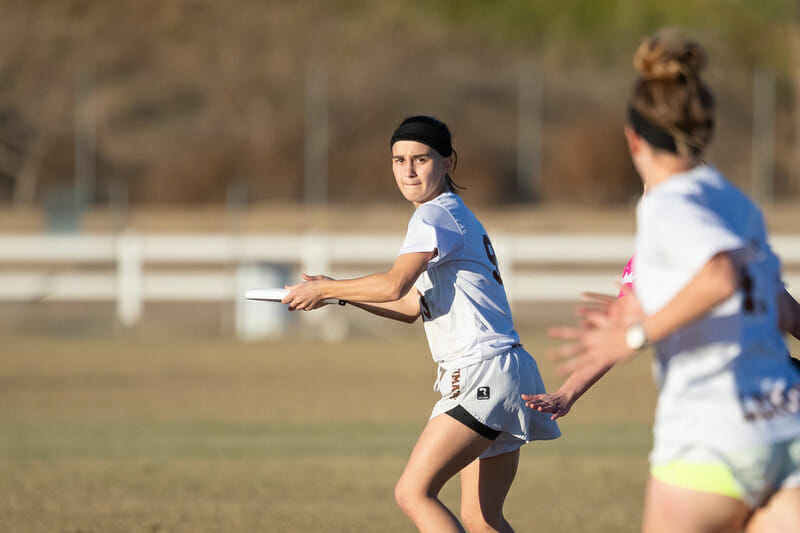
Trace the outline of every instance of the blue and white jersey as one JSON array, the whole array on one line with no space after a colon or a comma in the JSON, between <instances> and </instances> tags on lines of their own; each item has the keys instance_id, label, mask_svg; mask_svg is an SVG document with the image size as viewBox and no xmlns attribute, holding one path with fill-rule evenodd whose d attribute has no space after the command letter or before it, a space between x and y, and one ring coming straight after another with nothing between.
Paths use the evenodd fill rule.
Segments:
<instances>
[{"instance_id":1,"label":"blue and white jersey","mask_svg":"<svg viewBox=\"0 0 800 533\"><path fill-rule=\"evenodd\" d=\"M783 291L779 260L770 248L762 214L754 204L711 166L699 166L651 188L637 207L636 274L634 289L647 315L656 313L674 298L717 253L729 252L739 276L739 290L730 298L703 316L658 342L655 347L654 371L660 390L654 430L655 439L651 462L660 463L673 459L679 451L699 443L713 449L728 450L778 441L800 436L800 374L792 367L778 322L777 296Z\"/></svg>"},{"instance_id":2,"label":"blue and white jersey","mask_svg":"<svg viewBox=\"0 0 800 533\"><path fill-rule=\"evenodd\" d=\"M426 333L434 361L446 369L461 368L505 352L520 341L514 327L508 301L497 266L497 259L488 236L482 225L457 194L446 192L418 207L409 222L406 238L398 254L437 251L437 255L429 262L427 269L415 283L420 295L420 305Z\"/></svg>"}]
</instances>

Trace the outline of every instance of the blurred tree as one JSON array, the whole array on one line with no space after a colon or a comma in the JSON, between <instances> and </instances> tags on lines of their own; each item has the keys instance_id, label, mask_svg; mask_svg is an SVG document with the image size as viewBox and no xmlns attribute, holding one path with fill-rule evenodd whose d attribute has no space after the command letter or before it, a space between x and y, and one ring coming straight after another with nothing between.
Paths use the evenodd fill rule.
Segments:
<instances>
[{"instance_id":1,"label":"blurred tree","mask_svg":"<svg viewBox=\"0 0 800 533\"><path fill-rule=\"evenodd\" d=\"M625 92L632 73L630 54L641 37L659 25L683 24L708 44L726 104L735 110L718 150L729 149L728 163L735 169L748 169L745 147L729 140L750 139L747 106L753 67L775 71L783 88L792 85L794 108L787 97L778 114L793 117L795 151L778 155L800 191L800 43L795 0L639 0L562 0L424 0L399 3L356 0L233 0L226 3L213 0L117 0L5 0L0 25L0 116L15 116L14 122L0 122L0 146L14 147L0 156L0 193L5 202L36 203L47 180L73 181L67 139L73 135L75 67L81 64L94 67L98 157L105 156L108 167L98 171L98 188L113 178L129 189L134 202L218 203L234 180L246 180L254 202L302 201L304 77L310 58L319 56L329 70L331 202L396 201L385 159L384 137L403 113L438 114L452 125L465 157L457 175L475 196L497 204L515 199L506 192L517 184L517 65L533 59L542 70L542 137L581 138L582 118L605 112L620 118ZM586 173L571 164L571 146L564 141L542 156L558 185L562 169L570 169L576 180ZM615 150L621 141L613 125L593 149L599 153ZM614 197L625 198L628 168L619 168L619 190ZM574 134L561 127L571 124L578 130Z\"/></svg>"},{"instance_id":2,"label":"blurred tree","mask_svg":"<svg viewBox=\"0 0 800 533\"><path fill-rule=\"evenodd\" d=\"M793 182L800 187L800 7L798 7L794 23L791 28L791 33L790 37L793 55L793 59L792 64L794 65L793 82L794 122L794 138L793 147L794 160L791 165Z\"/></svg>"}]
</instances>

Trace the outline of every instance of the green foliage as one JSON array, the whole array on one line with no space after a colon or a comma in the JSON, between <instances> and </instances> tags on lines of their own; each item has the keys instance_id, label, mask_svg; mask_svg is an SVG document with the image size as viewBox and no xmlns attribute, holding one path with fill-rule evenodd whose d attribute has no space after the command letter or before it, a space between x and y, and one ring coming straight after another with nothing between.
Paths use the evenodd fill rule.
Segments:
<instances>
[{"instance_id":1,"label":"green foliage","mask_svg":"<svg viewBox=\"0 0 800 533\"><path fill-rule=\"evenodd\" d=\"M479 0L437 0L419 4L429 7L443 20L479 33L493 42L540 47L576 47L594 54L605 54L621 46L626 51L643 36L662 26L682 26L697 33L716 36L737 55L751 63L766 62L780 61L785 53L784 26L798 17L798 9L792 0L642 0L634 2L627 0L564 0L557 2L546 0L500 0L492 3Z\"/></svg>"}]
</instances>

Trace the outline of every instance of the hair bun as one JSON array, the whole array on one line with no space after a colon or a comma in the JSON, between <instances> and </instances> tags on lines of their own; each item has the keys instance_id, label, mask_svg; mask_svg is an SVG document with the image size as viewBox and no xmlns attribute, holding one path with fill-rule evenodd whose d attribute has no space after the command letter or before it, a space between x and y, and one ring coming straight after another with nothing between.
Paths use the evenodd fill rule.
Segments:
<instances>
[{"instance_id":1,"label":"hair bun","mask_svg":"<svg viewBox=\"0 0 800 533\"><path fill-rule=\"evenodd\" d=\"M660 31L645 39L635 53L633 63L641 78L645 80L675 80L682 76L686 78L696 77L706 64L706 55L704 49L698 42L681 36L677 30L669 28Z\"/></svg>"}]
</instances>

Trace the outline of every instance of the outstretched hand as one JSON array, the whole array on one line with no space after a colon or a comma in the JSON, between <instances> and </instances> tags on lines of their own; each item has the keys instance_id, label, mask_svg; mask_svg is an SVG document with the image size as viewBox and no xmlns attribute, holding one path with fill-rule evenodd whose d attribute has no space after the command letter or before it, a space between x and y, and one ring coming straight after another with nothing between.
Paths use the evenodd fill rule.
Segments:
<instances>
[{"instance_id":1,"label":"outstretched hand","mask_svg":"<svg viewBox=\"0 0 800 533\"><path fill-rule=\"evenodd\" d=\"M552 413L551 420L555 420L568 414L574 401L569 399L566 395L559 390L553 393L530 395L523 394L522 397L525 402L527 407L534 409L540 412Z\"/></svg>"},{"instance_id":2,"label":"outstretched hand","mask_svg":"<svg viewBox=\"0 0 800 533\"><path fill-rule=\"evenodd\" d=\"M321 275L316 275L310 276L304 273L302 276L304 281L294 285L288 285L285 287L289 292L280 302L288 305L289 311L300 310L310 311L322 307L327 304L324 297L321 292L320 282L334 279L327 276Z\"/></svg>"},{"instance_id":3,"label":"outstretched hand","mask_svg":"<svg viewBox=\"0 0 800 533\"><path fill-rule=\"evenodd\" d=\"M556 392L530 395L526 394L521 395L527 407L542 412L552 413L551 421L567 415L575 401L611 368L617 362L634 354L625 341L625 332L627 327L644 319L644 314L638 301L629 288L623 287L621 298L597 293L584 293L581 304L576 308L577 325L551 328L548 332L549 337L569 341L547 352L549 358L560 362L556 370L559 375L570 375Z\"/></svg>"},{"instance_id":4,"label":"outstretched hand","mask_svg":"<svg viewBox=\"0 0 800 533\"><path fill-rule=\"evenodd\" d=\"M625 329L635 322L643 319L644 314L636 296L623 288L624 296L618 299L590 293L583 295L594 305L588 306L580 306L575 310L579 318L577 326L551 328L548 332L549 337L570 341L547 352L550 358L561 362L556 369L559 375L568 375L587 367L609 367L620 361L632 356L636 352L628 347L625 341Z\"/></svg>"}]
</instances>

